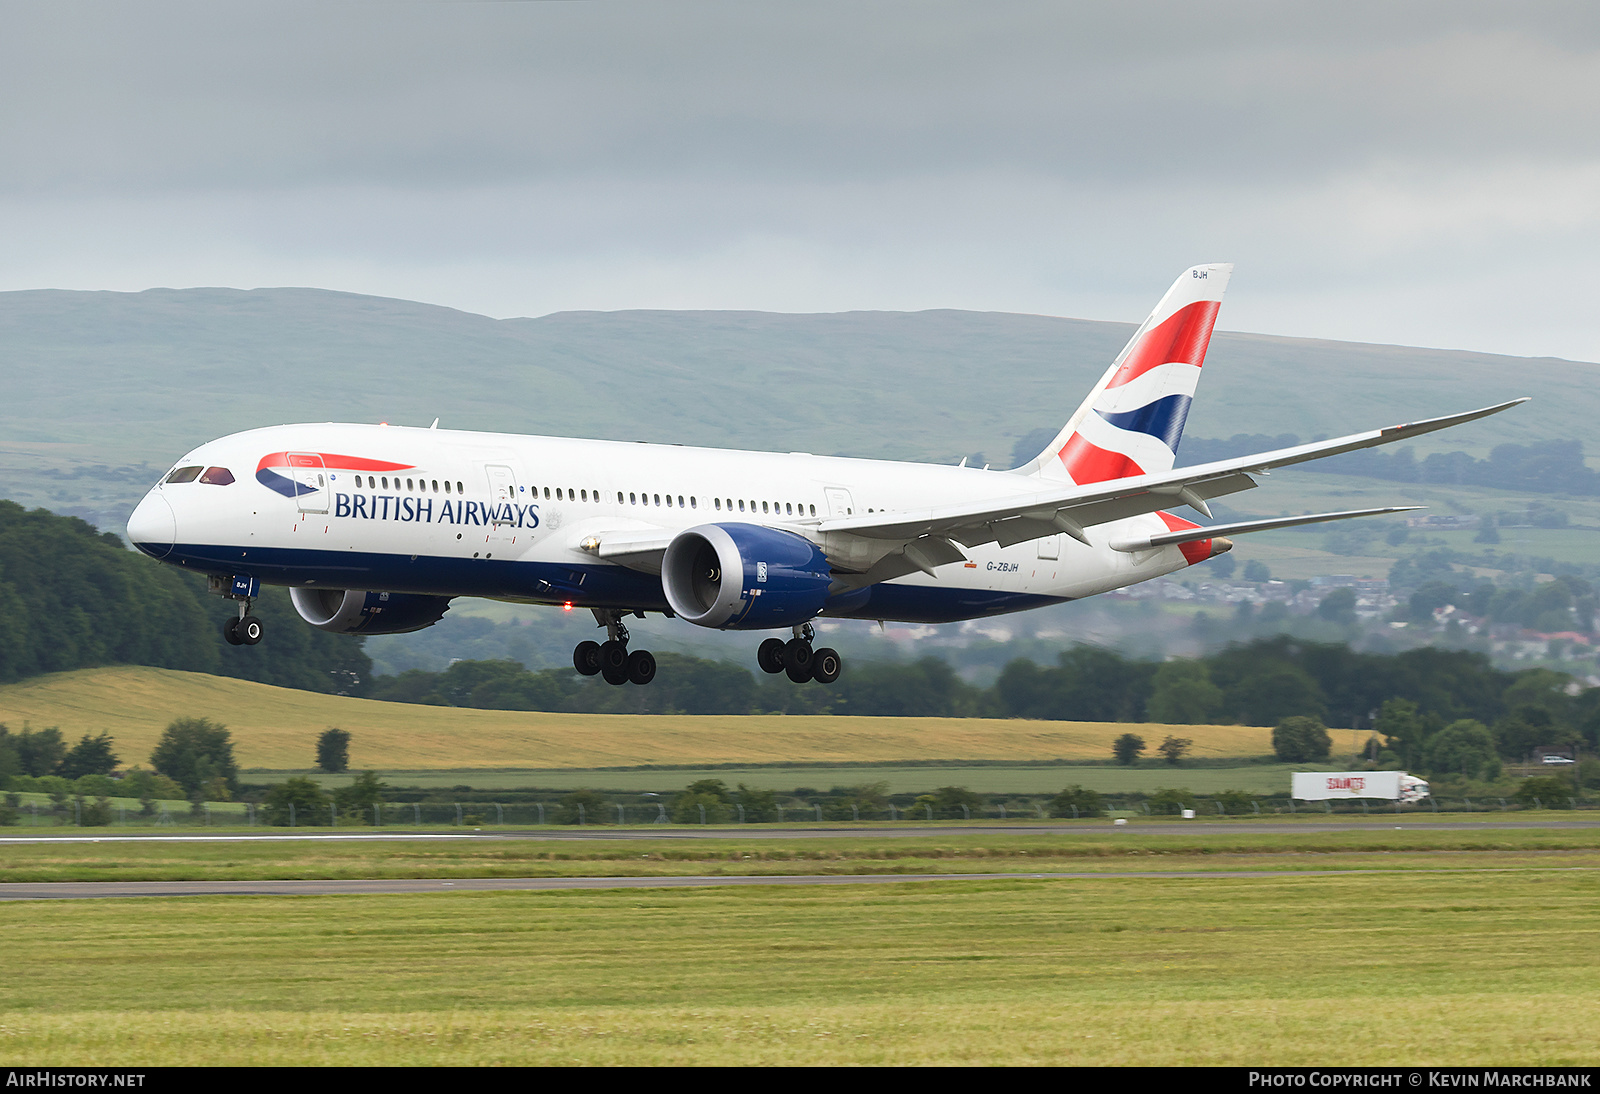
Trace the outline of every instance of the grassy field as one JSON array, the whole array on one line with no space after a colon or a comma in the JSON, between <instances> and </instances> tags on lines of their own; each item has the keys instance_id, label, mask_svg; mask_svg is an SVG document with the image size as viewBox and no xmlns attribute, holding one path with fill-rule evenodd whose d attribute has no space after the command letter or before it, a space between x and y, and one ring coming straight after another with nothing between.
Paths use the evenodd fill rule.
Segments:
<instances>
[{"instance_id":1,"label":"grassy field","mask_svg":"<svg viewBox=\"0 0 1600 1094\"><path fill-rule=\"evenodd\" d=\"M1532 869L1507 886L1504 873L1464 872L1315 877L953 881L884 886L338 897L153 898L0 905L8 963L0 988L0 1063L13 1065L310 1064L1381 1064L1592 1064L1600 1052L1600 1030L1580 1019L1600 1002L1600 874Z\"/></svg>"},{"instance_id":2,"label":"grassy field","mask_svg":"<svg viewBox=\"0 0 1600 1094\"><path fill-rule=\"evenodd\" d=\"M154 668L120 667L54 674L0 688L0 720L14 728L56 726L72 741L84 733L110 732L126 764L147 758L165 726L177 717L207 717L230 727L240 767L280 770L311 767L317 736L331 725L351 732L350 766L360 769L538 768L545 769L681 764L849 763L916 760L1078 760L1108 758L1114 738L1132 728L1154 744L1173 729L1167 726L982 719L746 716L648 716L523 713L389 703L278 688L252 682ZM1187 725L1180 732L1194 741L1193 755L1202 759L1245 758L1270 754L1270 728Z\"/></svg>"},{"instance_id":3,"label":"grassy field","mask_svg":"<svg viewBox=\"0 0 1600 1094\"><path fill-rule=\"evenodd\" d=\"M0 843L0 878L13 882L702 875L857 874L1055 870L1200 869L1511 869L1600 866L1600 830L1397 830L1388 825L1352 823L1346 832L1251 832L1251 821L1240 819L1235 834L1185 834L1178 823L1144 822L1116 829L1103 820L1078 822L1053 833L966 833L956 824L935 836L812 837L609 840L476 840L232 842Z\"/></svg>"},{"instance_id":4,"label":"grassy field","mask_svg":"<svg viewBox=\"0 0 1600 1094\"><path fill-rule=\"evenodd\" d=\"M886 782L890 793L914 793L950 785L963 786L978 793L1052 796L1073 783L1108 794L1180 786L1202 794L1232 789L1262 794L1287 792L1291 771L1314 769L1322 765L1255 764L1221 767L1179 767L1151 764L1136 767L1052 765L1048 766L950 765L769 766L729 768L600 770L589 768L524 771L386 771L383 778L391 785L443 789L462 784L485 790L537 787L554 791L588 788L628 793L676 791L699 779L720 779L727 785L787 791L802 787L822 789ZM310 776L329 788L348 784L350 776L315 774ZM282 776L252 775L250 781L275 780Z\"/></svg>"}]
</instances>

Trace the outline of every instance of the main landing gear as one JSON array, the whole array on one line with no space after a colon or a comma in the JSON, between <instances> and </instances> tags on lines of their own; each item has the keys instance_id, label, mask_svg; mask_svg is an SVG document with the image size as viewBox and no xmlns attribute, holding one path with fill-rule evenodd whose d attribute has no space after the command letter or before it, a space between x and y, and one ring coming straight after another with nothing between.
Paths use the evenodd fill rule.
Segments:
<instances>
[{"instance_id":1,"label":"main landing gear","mask_svg":"<svg viewBox=\"0 0 1600 1094\"><path fill-rule=\"evenodd\" d=\"M786 673L793 683L801 683L811 680L829 685L839 677L842 667L842 659L836 650L828 647L813 650L814 630L810 622L793 628L793 638L787 642L779 638L769 638L758 646L757 658L760 668L769 674Z\"/></svg>"},{"instance_id":2,"label":"main landing gear","mask_svg":"<svg viewBox=\"0 0 1600 1094\"><path fill-rule=\"evenodd\" d=\"M574 668L585 676L601 675L609 684L618 685L630 682L640 686L650 683L656 675L656 663L652 654L644 650L628 651L629 634L621 619L625 613L612 610L593 609L597 625L606 627L609 639L603 643L588 641L578 644L573 653Z\"/></svg>"}]
</instances>

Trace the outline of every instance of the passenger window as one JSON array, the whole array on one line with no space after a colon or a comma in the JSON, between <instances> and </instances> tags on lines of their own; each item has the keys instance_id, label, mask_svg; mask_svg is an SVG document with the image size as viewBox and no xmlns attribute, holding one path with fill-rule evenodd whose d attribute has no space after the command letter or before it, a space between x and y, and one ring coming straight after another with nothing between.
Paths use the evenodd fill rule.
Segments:
<instances>
[{"instance_id":1,"label":"passenger window","mask_svg":"<svg viewBox=\"0 0 1600 1094\"><path fill-rule=\"evenodd\" d=\"M630 492L628 496L629 500L629 504L637 504L637 499L636 494Z\"/></svg>"},{"instance_id":2,"label":"passenger window","mask_svg":"<svg viewBox=\"0 0 1600 1094\"><path fill-rule=\"evenodd\" d=\"M439 492L439 485L438 480L432 480L431 486L432 492L436 493Z\"/></svg>"},{"instance_id":3,"label":"passenger window","mask_svg":"<svg viewBox=\"0 0 1600 1094\"><path fill-rule=\"evenodd\" d=\"M717 499L714 499L714 510L720 511L722 507L721 502L721 498Z\"/></svg>"},{"instance_id":4,"label":"passenger window","mask_svg":"<svg viewBox=\"0 0 1600 1094\"><path fill-rule=\"evenodd\" d=\"M654 503L657 507L661 505L661 495L654 495Z\"/></svg>"},{"instance_id":5,"label":"passenger window","mask_svg":"<svg viewBox=\"0 0 1600 1094\"><path fill-rule=\"evenodd\" d=\"M793 515L793 508L792 503L785 503L785 511L786 515Z\"/></svg>"},{"instance_id":6,"label":"passenger window","mask_svg":"<svg viewBox=\"0 0 1600 1094\"><path fill-rule=\"evenodd\" d=\"M445 493L450 495L451 491L451 484L447 479L445 482Z\"/></svg>"},{"instance_id":7,"label":"passenger window","mask_svg":"<svg viewBox=\"0 0 1600 1094\"><path fill-rule=\"evenodd\" d=\"M743 499L740 499L738 503L738 512L745 512L745 504Z\"/></svg>"},{"instance_id":8,"label":"passenger window","mask_svg":"<svg viewBox=\"0 0 1600 1094\"><path fill-rule=\"evenodd\" d=\"M618 500L618 504L622 504L624 500L624 496L622 492L619 491L617 495Z\"/></svg>"},{"instance_id":9,"label":"passenger window","mask_svg":"<svg viewBox=\"0 0 1600 1094\"><path fill-rule=\"evenodd\" d=\"M564 500L563 496L563 492L562 488L557 488L555 494L556 492L556 500Z\"/></svg>"},{"instance_id":10,"label":"passenger window","mask_svg":"<svg viewBox=\"0 0 1600 1094\"><path fill-rule=\"evenodd\" d=\"M810 510L809 515L816 516L816 509L815 505L811 505L808 510Z\"/></svg>"},{"instance_id":11,"label":"passenger window","mask_svg":"<svg viewBox=\"0 0 1600 1094\"><path fill-rule=\"evenodd\" d=\"M768 511L768 503L764 501L762 503L762 511L765 515Z\"/></svg>"},{"instance_id":12,"label":"passenger window","mask_svg":"<svg viewBox=\"0 0 1600 1094\"><path fill-rule=\"evenodd\" d=\"M684 507L684 497L680 494L677 499L678 505L680 508Z\"/></svg>"},{"instance_id":13,"label":"passenger window","mask_svg":"<svg viewBox=\"0 0 1600 1094\"><path fill-rule=\"evenodd\" d=\"M406 481L406 487L407 491L414 491L413 480L408 478Z\"/></svg>"},{"instance_id":14,"label":"passenger window","mask_svg":"<svg viewBox=\"0 0 1600 1094\"><path fill-rule=\"evenodd\" d=\"M219 485L230 485L235 481L234 477L228 469L221 467L211 467L199 476L199 481L204 484Z\"/></svg>"},{"instance_id":15,"label":"passenger window","mask_svg":"<svg viewBox=\"0 0 1600 1094\"><path fill-rule=\"evenodd\" d=\"M666 507L672 507L673 501L672 497L670 494L666 496Z\"/></svg>"},{"instance_id":16,"label":"passenger window","mask_svg":"<svg viewBox=\"0 0 1600 1094\"><path fill-rule=\"evenodd\" d=\"M460 481L456 481L456 489L458 494L464 493L464 486Z\"/></svg>"}]
</instances>

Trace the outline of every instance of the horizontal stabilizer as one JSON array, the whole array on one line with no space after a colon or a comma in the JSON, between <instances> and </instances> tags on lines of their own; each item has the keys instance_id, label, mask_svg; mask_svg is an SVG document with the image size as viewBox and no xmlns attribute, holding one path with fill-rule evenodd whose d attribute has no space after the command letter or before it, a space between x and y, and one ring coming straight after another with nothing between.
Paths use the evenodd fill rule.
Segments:
<instances>
[{"instance_id":1,"label":"horizontal stabilizer","mask_svg":"<svg viewBox=\"0 0 1600 1094\"><path fill-rule=\"evenodd\" d=\"M1295 516L1183 529L1142 537L1114 540L1108 545L1114 550L1131 553L1149 550L1159 547L1252 532L1362 517L1413 511L1426 507L1416 506L1404 506Z\"/></svg>"}]
</instances>

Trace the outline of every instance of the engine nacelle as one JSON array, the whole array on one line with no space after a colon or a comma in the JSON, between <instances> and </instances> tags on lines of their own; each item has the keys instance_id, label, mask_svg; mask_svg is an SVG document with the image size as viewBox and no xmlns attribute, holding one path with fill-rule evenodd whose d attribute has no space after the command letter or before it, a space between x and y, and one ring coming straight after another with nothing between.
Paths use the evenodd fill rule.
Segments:
<instances>
[{"instance_id":1,"label":"engine nacelle","mask_svg":"<svg viewBox=\"0 0 1600 1094\"><path fill-rule=\"evenodd\" d=\"M304 587L291 587L291 600L298 614L313 627L334 633L395 634L420 630L436 623L448 609L451 597Z\"/></svg>"},{"instance_id":2,"label":"engine nacelle","mask_svg":"<svg viewBox=\"0 0 1600 1094\"><path fill-rule=\"evenodd\" d=\"M832 577L828 560L814 544L795 533L749 524L704 524L679 533L668 546L663 557L662 582L667 601L678 616L700 626L719 629L769 629L801 624L815 617L825 604Z\"/></svg>"}]
</instances>

